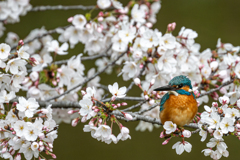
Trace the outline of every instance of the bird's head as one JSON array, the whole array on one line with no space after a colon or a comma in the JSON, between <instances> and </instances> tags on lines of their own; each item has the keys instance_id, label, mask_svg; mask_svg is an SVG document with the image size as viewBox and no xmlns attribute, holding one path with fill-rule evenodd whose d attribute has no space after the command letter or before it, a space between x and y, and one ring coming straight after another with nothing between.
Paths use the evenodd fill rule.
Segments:
<instances>
[{"instance_id":1,"label":"bird's head","mask_svg":"<svg viewBox=\"0 0 240 160\"><path fill-rule=\"evenodd\" d=\"M179 76L177 76L172 79L171 80L168 85L164 86L154 89L154 91L175 91L181 89L186 90L184 91L190 92L192 89L191 81L185 76L181 75Z\"/></svg>"}]
</instances>

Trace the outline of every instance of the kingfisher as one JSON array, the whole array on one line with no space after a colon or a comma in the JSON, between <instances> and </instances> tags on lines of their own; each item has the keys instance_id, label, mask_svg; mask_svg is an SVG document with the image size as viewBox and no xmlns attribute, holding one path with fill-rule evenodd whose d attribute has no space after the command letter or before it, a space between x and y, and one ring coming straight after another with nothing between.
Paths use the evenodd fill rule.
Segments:
<instances>
[{"instance_id":1,"label":"kingfisher","mask_svg":"<svg viewBox=\"0 0 240 160\"><path fill-rule=\"evenodd\" d=\"M167 121L171 121L176 124L180 127L184 126L185 124L189 124L193 119L198 111L198 107L197 103L196 98L193 92L191 82L186 76L181 75L173 78L168 84L168 85L164 86L154 89L154 91L169 91L162 98L160 104L160 112L159 116L161 120L162 125L163 124Z\"/></svg>"}]
</instances>

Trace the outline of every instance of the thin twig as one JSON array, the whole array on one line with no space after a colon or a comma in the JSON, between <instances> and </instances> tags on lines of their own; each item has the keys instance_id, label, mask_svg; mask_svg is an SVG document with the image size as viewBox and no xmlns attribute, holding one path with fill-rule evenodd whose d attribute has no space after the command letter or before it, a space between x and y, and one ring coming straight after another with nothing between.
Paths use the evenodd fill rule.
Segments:
<instances>
[{"instance_id":1,"label":"thin twig","mask_svg":"<svg viewBox=\"0 0 240 160\"><path fill-rule=\"evenodd\" d=\"M147 100L143 100L145 101L140 102L137 104L122 110L122 111L126 112L124 111L128 111L136 108L147 102Z\"/></svg>"},{"instance_id":2,"label":"thin twig","mask_svg":"<svg viewBox=\"0 0 240 160\"><path fill-rule=\"evenodd\" d=\"M146 109L141 111L135 112L135 113L140 115L144 113L153 109L159 105L160 104L155 104Z\"/></svg>"},{"instance_id":3,"label":"thin twig","mask_svg":"<svg viewBox=\"0 0 240 160\"><path fill-rule=\"evenodd\" d=\"M125 100L138 101L144 101L144 98L140 97L125 97L121 98L116 98L116 100ZM105 98L107 99L103 99L102 102L106 102L111 101L111 98Z\"/></svg>"},{"instance_id":4,"label":"thin twig","mask_svg":"<svg viewBox=\"0 0 240 160\"><path fill-rule=\"evenodd\" d=\"M219 90L223 87L228 85L234 82L234 79L232 79L229 81L224 83L218 87L210 90L204 93L200 94L197 98L204 96Z\"/></svg>"},{"instance_id":5,"label":"thin twig","mask_svg":"<svg viewBox=\"0 0 240 160\"><path fill-rule=\"evenodd\" d=\"M77 5L65 6L59 5L55 6L51 6L47 5L48 6L37 6L31 9L30 11L34 12L39 11L54 10L68 10L77 9L86 10L90 10L96 7L92 5L90 6Z\"/></svg>"}]
</instances>

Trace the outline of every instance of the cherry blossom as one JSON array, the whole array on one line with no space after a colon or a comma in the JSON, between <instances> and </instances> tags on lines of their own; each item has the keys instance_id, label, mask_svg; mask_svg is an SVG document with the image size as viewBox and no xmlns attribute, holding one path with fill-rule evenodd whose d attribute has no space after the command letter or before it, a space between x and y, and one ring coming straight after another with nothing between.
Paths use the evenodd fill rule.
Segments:
<instances>
[{"instance_id":1,"label":"cherry blossom","mask_svg":"<svg viewBox=\"0 0 240 160\"><path fill-rule=\"evenodd\" d=\"M176 149L176 153L179 155L181 155L184 151L185 150L187 152L191 152L192 146L189 142L185 141L183 142L179 142L175 143L172 147L172 149Z\"/></svg>"},{"instance_id":2,"label":"cherry blossom","mask_svg":"<svg viewBox=\"0 0 240 160\"><path fill-rule=\"evenodd\" d=\"M109 85L108 88L111 94L117 98L121 98L126 96L126 94L125 93L127 88L126 87L122 87L120 88L119 89L118 84L116 81L113 85Z\"/></svg>"}]
</instances>

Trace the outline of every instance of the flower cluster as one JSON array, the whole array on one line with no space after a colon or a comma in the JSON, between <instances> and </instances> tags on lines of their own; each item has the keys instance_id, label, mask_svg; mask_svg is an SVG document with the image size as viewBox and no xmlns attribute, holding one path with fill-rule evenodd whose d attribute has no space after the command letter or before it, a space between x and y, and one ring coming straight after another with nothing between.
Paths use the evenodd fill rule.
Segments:
<instances>
[{"instance_id":1,"label":"flower cluster","mask_svg":"<svg viewBox=\"0 0 240 160\"><path fill-rule=\"evenodd\" d=\"M3 32L5 29L2 22L7 23L15 23L20 21L19 18L19 16L24 16L32 7L30 3L29 5L29 0L14 1L14 0L6 0L0 2L0 36L0 38L3 34Z\"/></svg>"},{"instance_id":2,"label":"flower cluster","mask_svg":"<svg viewBox=\"0 0 240 160\"><path fill-rule=\"evenodd\" d=\"M11 47L4 43L0 43L0 57L1 69L0 102L1 107L0 120L1 118L0 127L0 134L1 152L0 157L7 159L13 159L14 154L16 159L21 159L21 153L23 153L26 159L32 159L33 156L37 158L40 157L39 153L44 152L51 155L54 159L56 156L52 153L53 143L54 139L57 138L56 124L52 117L52 112L51 105L44 109L39 109L39 104L34 98L30 98L27 100L23 97L18 97L18 104L14 98L16 97L16 93L23 87L21 85L27 75L27 71L26 64L35 64L35 60L28 55L22 41L20 41L17 51L14 53L10 54Z\"/></svg>"},{"instance_id":3,"label":"flower cluster","mask_svg":"<svg viewBox=\"0 0 240 160\"><path fill-rule=\"evenodd\" d=\"M79 121L84 122L88 120L90 120L88 125L85 125L83 129L85 133L86 132L91 132L91 136L96 139L105 143L110 144L112 141L116 144L119 140L123 140L131 139L131 136L129 134L129 129L121 124L117 119L112 113L117 111L119 107L128 105L125 103L120 104L120 103L116 104L112 103L114 102L116 98L121 98L125 97L126 87L122 87L120 88L119 89L117 81L112 85L108 85L109 91L112 95L111 101L110 103L108 102L104 103L95 98L96 92L95 88L87 87L86 92L82 90L83 98L79 103L81 107L80 111L76 110L69 111L69 115L77 112L79 113L79 117L74 119L72 122L72 126L76 126ZM119 126L120 132L117 137L112 133L113 125L115 123ZM126 119L131 120L132 118L133 117L129 114L121 111L121 115L122 113ZM109 119L111 122L111 127L106 124Z\"/></svg>"},{"instance_id":4,"label":"flower cluster","mask_svg":"<svg viewBox=\"0 0 240 160\"><path fill-rule=\"evenodd\" d=\"M14 154L16 159L21 159L21 153L23 153L25 158L29 160L33 158L33 156L36 158L45 158L39 153L44 152L48 155L52 155L52 158L56 158L55 154L52 153L53 143L57 136L57 127L55 122L52 118L51 113L52 112L51 105L44 109L39 109L38 110L39 106L35 99L31 98L27 100L23 97L19 97L19 103L14 103L11 108L12 108L6 115L5 119L1 119L0 129L1 135L1 157L7 159L11 159Z\"/></svg>"},{"instance_id":5,"label":"flower cluster","mask_svg":"<svg viewBox=\"0 0 240 160\"><path fill-rule=\"evenodd\" d=\"M228 147L224 141L223 136L234 135L239 138L239 120L240 116L239 107L239 99L236 103L236 101L232 104L231 105L229 97L225 96L221 97L219 97L219 101L220 105L219 106L217 102L213 102L211 108L208 106L204 106L205 110L201 115L201 119L198 124L201 129L199 133L200 136L202 136L201 141L205 141L208 132L213 138L209 139L211 140L207 144L208 149L204 149L203 151L205 156L211 156L211 158L215 159L219 159L223 156L228 157L229 154L227 150ZM216 151L212 149L216 147Z\"/></svg>"}]
</instances>

